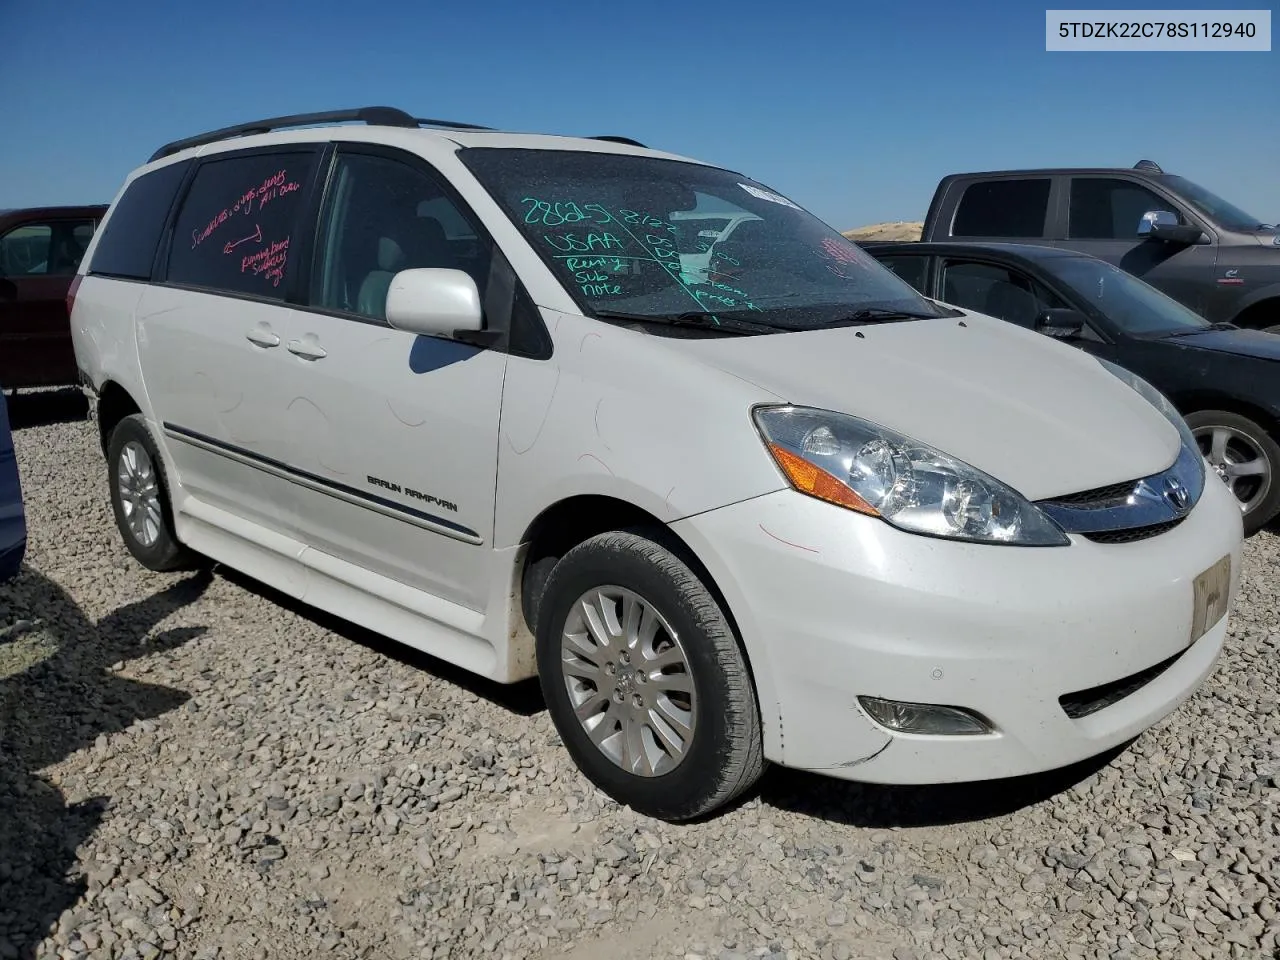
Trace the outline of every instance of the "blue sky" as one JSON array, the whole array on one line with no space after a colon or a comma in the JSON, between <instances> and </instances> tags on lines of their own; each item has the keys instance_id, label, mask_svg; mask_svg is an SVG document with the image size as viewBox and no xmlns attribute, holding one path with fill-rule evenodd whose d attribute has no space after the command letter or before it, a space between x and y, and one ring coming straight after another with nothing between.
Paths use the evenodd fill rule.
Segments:
<instances>
[{"instance_id":1,"label":"blue sky","mask_svg":"<svg viewBox=\"0 0 1280 960\"><path fill-rule=\"evenodd\" d=\"M371 104L396 105L414 113L522 130L629 135L652 145L725 165L768 183L840 229L882 220L922 218L940 176L961 170L1042 165L1130 165L1144 157L1207 186L1269 223L1280 219L1280 53L1046 53L1043 4L968 2L870 4L847 0L780 3L572 3L561 0L499 0L487 3L223 0L216 4L153 0L36 4L0 0L0 88L6 91L0 155L0 206L108 201L128 171L164 141L253 118Z\"/></svg>"}]
</instances>

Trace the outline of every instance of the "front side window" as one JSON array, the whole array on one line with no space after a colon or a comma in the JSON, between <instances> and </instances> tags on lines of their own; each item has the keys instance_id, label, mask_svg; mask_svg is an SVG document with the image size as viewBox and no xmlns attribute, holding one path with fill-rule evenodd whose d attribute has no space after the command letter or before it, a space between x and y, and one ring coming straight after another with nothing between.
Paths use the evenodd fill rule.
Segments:
<instances>
[{"instance_id":1,"label":"front side window","mask_svg":"<svg viewBox=\"0 0 1280 960\"><path fill-rule=\"evenodd\" d=\"M575 299L588 311L660 318L687 313L736 318L786 329L809 329L843 321L859 310L870 308L936 317L941 311L846 238L783 196L743 176L706 165L641 156L577 151L471 148L459 154Z\"/></svg>"},{"instance_id":2,"label":"front side window","mask_svg":"<svg viewBox=\"0 0 1280 960\"><path fill-rule=\"evenodd\" d=\"M16 228L0 238L0 271L4 276L11 277L46 274L53 229L47 224L27 224Z\"/></svg>"},{"instance_id":3,"label":"front side window","mask_svg":"<svg viewBox=\"0 0 1280 960\"><path fill-rule=\"evenodd\" d=\"M175 223L167 276L169 282L217 291L275 299L284 299L287 279L298 255L291 252L299 226L304 190L314 162L313 153L283 153L236 156L206 162L198 169Z\"/></svg>"},{"instance_id":4,"label":"front side window","mask_svg":"<svg viewBox=\"0 0 1280 960\"><path fill-rule=\"evenodd\" d=\"M1186 223L1171 203L1136 183L1127 180L1089 177L1073 179L1071 183L1068 236L1073 239L1113 239L1138 240L1138 226L1147 211L1167 211L1179 216L1179 223Z\"/></svg>"},{"instance_id":5,"label":"front side window","mask_svg":"<svg viewBox=\"0 0 1280 960\"><path fill-rule=\"evenodd\" d=\"M421 169L386 157L354 153L339 154L321 221L320 244L310 301L314 307L384 321L387 292L397 271L415 268L446 268L467 271L483 293L488 277L490 248L469 220L445 193L438 182Z\"/></svg>"},{"instance_id":6,"label":"front side window","mask_svg":"<svg viewBox=\"0 0 1280 960\"><path fill-rule=\"evenodd\" d=\"M1034 328L1036 319L1044 310L1065 308L1067 304L1040 284L1020 272L1001 265L966 261L949 261L944 265L943 276L944 301L1027 328Z\"/></svg>"},{"instance_id":7,"label":"front side window","mask_svg":"<svg viewBox=\"0 0 1280 960\"><path fill-rule=\"evenodd\" d=\"M881 257L880 262L893 272L911 285L916 290L925 293L928 257L920 255L893 255Z\"/></svg>"},{"instance_id":8,"label":"front side window","mask_svg":"<svg viewBox=\"0 0 1280 960\"><path fill-rule=\"evenodd\" d=\"M951 235L957 237L1021 238L1040 238L1044 236L1051 185L1051 181L1048 177L1006 179L974 182L965 189L955 215Z\"/></svg>"},{"instance_id":9,"label":"front side window","mask_svg":"<svg viewBox=\"0 0 1280 960\"><path fill-rule=\"evenodd\" d=\"M1060 257L1046 261L1045 268L1065 286L1069 287L1114 325L1131 336L1156 338L1173 334L1196 332L1207 328L1209 323L1197 314L1140 279L1111 264L1092 258Z\"/></svg>"},{"instance_id":10,"label":"front side window","mask_svg":"<svg viewBox=\"0 0 1280 960\"><path fill-rule=\"evenodd\" d=\"M94 227L93 220L57 221L23 224L0 237L0 275L8 277L33 276L69 276L75 273L92 236Z\"/></svg>"}]
</instances>

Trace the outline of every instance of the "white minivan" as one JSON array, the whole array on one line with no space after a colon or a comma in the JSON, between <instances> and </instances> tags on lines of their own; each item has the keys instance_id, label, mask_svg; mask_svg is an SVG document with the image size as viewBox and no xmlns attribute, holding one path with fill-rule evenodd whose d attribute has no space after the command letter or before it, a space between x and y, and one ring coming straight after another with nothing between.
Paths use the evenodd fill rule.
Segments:
<instances>
[{"instance_id":1,"label":"white minivan","mask_svg":"<svg viewBox=\"0 0 1280 960\"><path fill-rule=\"evenodd\" d=\"M745 175L612 137L580 138L498 132L372 108L256 121L165 146L127 178L71 290L76 357L99 424L119 532L139 563L160 571L211 557L291 596L502 683L538 676L552 718L575 763L602 791L648 815L678 821L710 812L751 786L768 761L852 780L907 784L1000 778L1059 767L1121 745L1176 708L1215 667L1240 574L1242 516L1177 414L1145 381L1032 331L929 301L792 200ZM681 269L700 202L745 224L714 245L709 270Z\"/></svg>"}]
</instances>

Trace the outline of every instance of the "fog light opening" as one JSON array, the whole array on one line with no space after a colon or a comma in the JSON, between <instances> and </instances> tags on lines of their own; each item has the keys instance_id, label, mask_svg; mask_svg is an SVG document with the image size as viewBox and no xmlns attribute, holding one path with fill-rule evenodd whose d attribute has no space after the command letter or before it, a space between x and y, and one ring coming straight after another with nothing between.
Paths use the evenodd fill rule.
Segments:
<instances>
[{"instance_id":1,"label":"fog light opening","mask_svg":"<svg viewBox=\"0 0 1280 960\"><path fill-rule=\"evenodd\" d=\"M863 710L878 724L895 733L950 736L974 736L994 733L993 725L978 713L959 707L898 701L868 696L858 696L858 701Z\"/></svg>"}]
</instances>

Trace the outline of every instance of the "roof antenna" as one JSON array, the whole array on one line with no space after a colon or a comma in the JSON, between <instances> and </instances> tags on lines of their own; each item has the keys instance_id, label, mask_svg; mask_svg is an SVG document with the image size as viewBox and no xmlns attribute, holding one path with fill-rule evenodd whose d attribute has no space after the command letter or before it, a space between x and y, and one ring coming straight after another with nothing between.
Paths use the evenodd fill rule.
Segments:
<instances>
[{"instance_id":1,"label":"roof antenna","mask_svg":"<svg viewBox=\"0 0 1280 960\"><path fill-rule=\"evenodd\" d=\"M1163 173L1162 169L1154 161L1143 159L1134 165L1134 169L1159 174Z\"/></svg>"}]
</instances>

